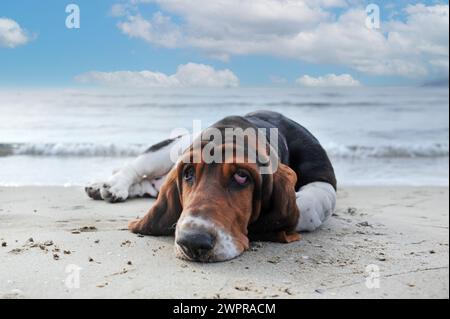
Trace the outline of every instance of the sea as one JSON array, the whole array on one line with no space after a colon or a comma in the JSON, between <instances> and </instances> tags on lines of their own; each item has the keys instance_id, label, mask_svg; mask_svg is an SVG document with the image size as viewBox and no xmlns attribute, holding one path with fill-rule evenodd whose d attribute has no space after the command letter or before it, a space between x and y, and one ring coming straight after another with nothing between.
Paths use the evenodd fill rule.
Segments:
<instances>
[{"instance_id":1,"label":"sea","mask_svg":"<svg viewBox=\"0 0 450 319\"><path fill-rule=\"evenodd\" d=\"M393 185L416 186L449 186L449 88L412 87L362 87L356 88L250 88L193 90L189 89L116 90L110 89L63 88L53 89L0 89L0 186L82 186L93 181L104 181L113 171L134 158L151 145L169 137L175 129L193 130L194 121L200 121L203 129L228 115L241 115L258 110L270 110L280 112L304 126L316 136L328 153L334 166L340 186L374 186Z\"/></svg>"}]
</instances>

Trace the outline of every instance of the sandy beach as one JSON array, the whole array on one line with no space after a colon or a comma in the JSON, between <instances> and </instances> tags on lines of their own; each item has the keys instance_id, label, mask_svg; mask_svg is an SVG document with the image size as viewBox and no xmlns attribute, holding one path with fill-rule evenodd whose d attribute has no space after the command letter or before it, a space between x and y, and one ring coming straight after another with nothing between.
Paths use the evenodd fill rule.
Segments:
<instances>
[{"instance_id":1,"label":"sandy beach","mask_svg":"<svg viewBox=\"0 0 450 319\"><path fill-rule=\"evenodd\" d=\"M253 243L252 249L233 261L215 264L191 263L176 259L173 252L173 238L139 237L126 231L127 221L145 213L152 203L150 199L135 200L122 204L112 205L88 199L80 188L46 187L21 187L17 188L0 188L0 298L373 298L449 298L449 189L444 187L355 187L340 189L337 213L317 232L304 235L300 242L287 245L268 243Z\"/></svg>"}]
</instances>

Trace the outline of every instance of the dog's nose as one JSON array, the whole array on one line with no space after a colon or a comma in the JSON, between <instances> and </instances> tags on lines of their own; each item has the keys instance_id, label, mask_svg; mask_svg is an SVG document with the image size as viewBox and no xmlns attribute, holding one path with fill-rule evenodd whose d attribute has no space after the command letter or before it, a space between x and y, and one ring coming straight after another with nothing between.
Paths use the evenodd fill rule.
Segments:
<instances>
[{"instance_id":1,"label":"dog's nose","mask_svg":"<svg viewBox=\"0 0 450 319\"><path fill-rule=\"evenodd\" d=\"M210 234L206 232L183 232L179 234L176 242L181 248L184 252L186 254L193 259L197 260L204 256L214 248L215 238Z\"/></svg>"}]
</instances>

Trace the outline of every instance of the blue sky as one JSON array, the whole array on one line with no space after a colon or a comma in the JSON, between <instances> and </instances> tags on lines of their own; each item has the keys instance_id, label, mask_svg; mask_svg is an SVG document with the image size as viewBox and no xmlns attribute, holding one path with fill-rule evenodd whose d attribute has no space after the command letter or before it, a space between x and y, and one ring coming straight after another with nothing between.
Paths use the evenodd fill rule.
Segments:
<instances>
[{"instance_id":1,"label":"blue sky","mask_svg":"<svg viewBox=\"0 0 450 319\"><path fill-rule=\"evenodd\" d=\"M102 72L130 71L135 72L146 70L170 75L176 73L179 65L190 63L209 65L216 70L230 69L239 80L241 86L292 86L299 77L307 75L313 78L320 78L328 74L348 74L363 85L414 85L448 75L448 66L430 66L428 60L448 58L448 42L442 42L443 37L434 37L426 41L432 43L437 42L447 53L423 52L411 53L387 53L380 61L390 68L391 61L394 69L398 65L399 72L368 69L364 60L364 50L359 56L355 52L355 60L362 60L356 63L347 57L327 55L316 60L313 53L297 47L288 54L283 53L284 47L279 47L280 52L263 44L273 38L264 39L264 30L246 30L250 35L255 34L255 46L261 49L248 48L241 53L238 47L230 49L221 47L205 48L196 44L216 35L207 34L195 27L202 25L193 20L201 19L203 12L190 16L182 5L165 6L158 2L135 4L127 1L91 0L58 1L44 0L1 0L0 5L0 17L14 20L28 37L27 43L10 48L0 45L0 87L67 87L84 85L99 85L94 80L82 85L73 79L78 75L93 71ZM183 40L175 46L168 46L155 40L153 36L134 36L119 29L118 23L131 21L131 17L140 17L152 25L156 21L151 19L158 11L171 20L170 25L183 33ZM403 9L409 5L423 4L429 7L441 4L448 7L448 1L379 1L382 22L390 20L405 24L409 16ZM335 23L339 16L355 8L365 9L365 1L348 1L346 6L320 8L336 18L306 26L312 33L323 23ZM69 2L77 4L81 11L81 29L69 29L65 28L66 6ZM261 27L253 21L243 21L246 17L236 17L236 23L224 20L220 23L253 28ZM129 12L119 15L111 13L112 5L134 6ZM227 43L242 43L243 39L233 31L226 39ZM416 65L418 60L424 67L416 73L403 71L410 65ZM412 26L401 34L407 38L421 37L407 34L418 29ZM316 43L318 56L325 51L333 51ZM291 32L283 31L279 38L286 36L286 43L291 40ZM441 33L448 38L448 23ZM342 52L352 51L351 47L341 48ZM223 53L227 59L216 57ZM403 66L403 63L409 59L411 63ZM387 43L385 52L391 50ZM304 27L300 26L298 31L302 32ZM163 33L168 28L164 24ZM323 38L324 45L329 40ZM381 32L395 32L391 30Z\"/></svg>"}]
</instances>

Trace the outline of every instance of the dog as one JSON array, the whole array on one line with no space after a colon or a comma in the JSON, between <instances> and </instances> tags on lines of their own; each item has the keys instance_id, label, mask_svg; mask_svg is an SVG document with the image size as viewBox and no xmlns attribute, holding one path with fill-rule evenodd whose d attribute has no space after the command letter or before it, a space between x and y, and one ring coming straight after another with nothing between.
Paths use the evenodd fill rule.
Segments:
<instances>
[{"instance_id":1,"label":"dog","mask_svg":"<svg viewBox=\"0 0 450 319\"><path fill-rule=\"evenodd\" d=\"M268 111L259 111L242 116L231 116L223 119L205 130L195 139L188 135L179 136L154 145L132 162L118 171L106 182L91 185L85 189L89 197L98 200L103 200L113 203L122 202L130 198L148 196L157 199L145 217L130 222L129 231L143 235L162 236L175 235L175 251L178 258L201 262L215 262L233 259L248 249L250 240L290 243L300 239L299 232L310 232L316 230L335 211L337 183L333 167L329 158L319 142L306 128L279 113ZM242 145L247 131L264 132L263 137L256 138L254 145ZM228 130L241 132L231 138L220 136ZM250 154L255 155L256 160L250 161ZM268 131L277 133L274 139ZM207 153L214 158L205 158Z\"/></svg>"}]
</instances>

